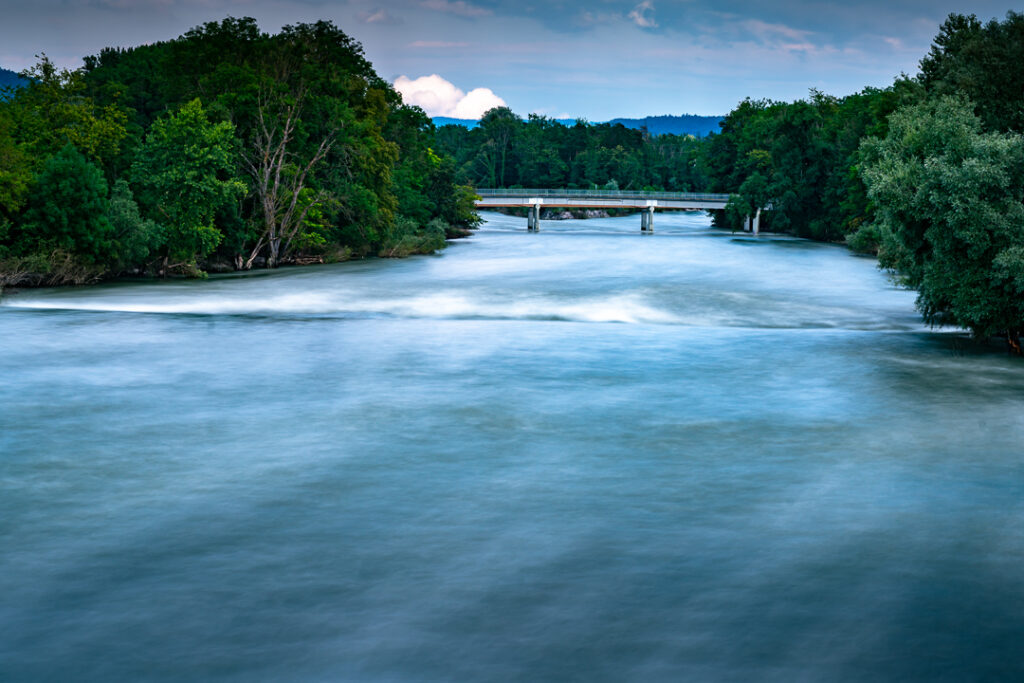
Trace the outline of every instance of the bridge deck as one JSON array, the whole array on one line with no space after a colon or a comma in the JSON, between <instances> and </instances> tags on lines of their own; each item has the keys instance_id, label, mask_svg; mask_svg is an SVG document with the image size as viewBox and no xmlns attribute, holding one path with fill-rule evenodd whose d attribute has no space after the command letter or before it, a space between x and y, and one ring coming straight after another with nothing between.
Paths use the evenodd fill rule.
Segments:
<instances>
[{"instance_id":1,"label":"bridge deck","mask_svg":"<svg viewBox=\"0 0 1024 683\"><path fill-rule=\"evenodd\" d=\"M570 208L623 208L640 209L644 208L710 210L724 208L729 198L728 194L594 190L573 190L527 189L477 189L476 193L481 198L474 203L479 208L530 207L539 204L547 207Z\"/></svg>"}]
</instances>

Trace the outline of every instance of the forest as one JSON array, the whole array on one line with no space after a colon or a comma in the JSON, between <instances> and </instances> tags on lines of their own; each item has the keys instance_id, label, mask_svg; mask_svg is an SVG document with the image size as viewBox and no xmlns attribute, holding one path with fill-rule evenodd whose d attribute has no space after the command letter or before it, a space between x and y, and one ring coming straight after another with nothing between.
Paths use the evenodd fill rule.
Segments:
<instances>
[{"instance_id":1,"label":"forest","mask_svg":"<svg viewBox=\"0 0 1024 683\"><path fill-rule=\"evenodd\" d=\"M652 135L645 129L630 129L619 123L592 124L581 119L570 125L532 113L525 121L504 106L488 111L474 129L452 124L437 128L437 149L455 159L458 180L476 187L599 188L631 190L658 190L699 191L709 184L703 160L703 139L690 135Z\"/></svg>"},{"instance_id":2,"label":"forest","mask_svg":"<svg viewBox=\"0 0 1024 683\"><path fill-rule=\"evenodd\" d=\"M419 108L405 106L396 91L375 73L358 43L329 22L290 25L274 36L261 32L252 18L228 19L199 26L175 40L127 49L107 49L85 59L84 69L58 70L46 56L24 74L28 84L5 92L0 113L0 284L76 284L118 274L203 275L206 270L246 269L369 255L394 256L432 252L478 223L471 188L456 185L453 159L433 152L433 124Z\"/></svg>"}]
</instances>

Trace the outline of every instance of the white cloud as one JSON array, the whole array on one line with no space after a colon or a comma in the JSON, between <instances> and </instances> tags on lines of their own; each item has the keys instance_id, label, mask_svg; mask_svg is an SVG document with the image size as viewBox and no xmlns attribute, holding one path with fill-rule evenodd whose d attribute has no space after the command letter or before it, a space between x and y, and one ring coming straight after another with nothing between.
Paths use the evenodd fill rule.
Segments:
<instances>
[{"instance_id":1,"label":"white cloud","mask_svg":"<svg viewBox=\"0 0 1024 683\"><path fill-rule=\"evenodd\" d=\"M409 47L414 48L440 49L459 48L468 47L470 43L463 42L441 41L415 41L409 44Z\"/></svg>"},{"instance_id":2,"label":"white cloud","mask_svg":"<svg viewBox=\"0 0 1024 683\"><path fill-rule=\"evenodd\" d=\"M387 9L381 8L372 9L374 10L361 12L357 16L362 22L368 24L394 25L398 25L402 23L401 19L391 14Z\"/></svg>"},{"instance_id":3,"label":"white cloud","mask_svg":"<svg viewBox=\"0 0 1024 683\"><path fill-rule=\"evenodd\" d=\"M425 8L454 14L467 17L479 17L493 14L491 10L467 3L465 0L421 0L420 5Z\"/></svg>"},{"instance_id":4,"label":"white cloud","mask_svg":"<svg viewBox=\"0 0 1024 683\"><path fill-rule=\"evenodd\" d=\"M436 74L413 79L403 76L397 78L394 83L395 89L400 93L407 104L419 106L430 116L446 116L469 119L479 119L489 109L506 105L505 101L487 88L477 88L466 93L450 82Z\"/></svg>"},{"instance_id":5,"label":"white cloud","mask_svg":"<svg viewBox=\"0 0 1024 683\"><path fill-rule=\"evenodd\" d=\"M627 16L638 26L644 28L653 28L658 26L653 17L654 6L652 0L644 0L634 8ZM652 15L647 15L649 11Z\"/></svg>"}]
</instances>

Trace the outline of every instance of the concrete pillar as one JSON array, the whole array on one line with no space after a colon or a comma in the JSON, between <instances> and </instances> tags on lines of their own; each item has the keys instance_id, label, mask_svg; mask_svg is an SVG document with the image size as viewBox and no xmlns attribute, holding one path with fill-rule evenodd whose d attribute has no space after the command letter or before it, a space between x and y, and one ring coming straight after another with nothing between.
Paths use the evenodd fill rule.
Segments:
<instances>
[{"instance_id":1,"label":"concrete pillar","mask_svg":"<svg viewBox=\"0 0 1024 683\"><path fill-rule=\"evenodd\" d=\"M648 232L653 233L654 229L654 219L655 207L651 205L648 210L649 215L648 216L647 226Z\"/></svg>"},{"instance_id":2,"label":"concrete pillar","mask_svg":"<svg viewBox=\"0 0 1024 683\"><path fill-rule=\"evenodd\" d=\"M648 212L644 209L641 213L641 232L646 233L648 229Z\"/></svg>"},{"instance_id":3,"label":"concrete pillar","mask_svg":"<svg viewBox=\"0 0 1024 683\"><path fill-rule=\"evenodd\" d=\"M756 213L755 218L754 216L752 230L754 235L759 235L761 213L761 209L759 208Z\"/></svg>"},{"instance_id":4,"label":"concrete pillar","mask_svg":"<svg viewBox=\"0 0 1024 683\"><path fill-rule=\"evenodd\" d=\"M533 232L538 231L539 227L540 205L534 205L529 207L528 212L528 231Z\"/></svg>"},{"instance_id":5,"label":"concrete pillar","mask_svg":"<svg viewBox=\"0 0 1024 683\"><path fill-rule=\"evenodd\" d=\"M743 222L742 228L744 232L750 231L751 227L751 219L749 215L744 217Z\"/></svg>"}]
</instances>

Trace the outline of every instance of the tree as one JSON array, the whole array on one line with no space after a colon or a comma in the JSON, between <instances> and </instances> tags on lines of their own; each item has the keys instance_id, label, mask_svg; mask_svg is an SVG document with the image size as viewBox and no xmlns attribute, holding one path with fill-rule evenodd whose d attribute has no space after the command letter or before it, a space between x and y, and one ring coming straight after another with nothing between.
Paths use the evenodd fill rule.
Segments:
<instances>
[{"instance_id":1,"label":"tree","mask_svg":"<svg viewBox=\"0 0 1024 683\"><path fill-rule=\"evenodd\" d=\"M120 178L114 184L111 193L107 215L115 245L111 252L116 261L116 269L120 270L142 264L148 256L164 242L164 231L155 221L143 217L135 201L128 182Z\"/></svg>"},{"instance_id":2,"label":"tree","mask_svg":"<svg viewBox=\"0 0 1024 683\"><path fill-rule=\"evenodd\" d=\"M302 124L301 116L306 90L301 82L293 92L263 93L260 98L256 128L250 142L251 148L244 156L246 166L253 180L253 188L262 216L262 231L245 265L248 269L265 245L269 247L268 267L277 267L282 251L287 252L311 210L316 211L330 198L324 190L312 191L306 187L311 173L326 157L334 141L333 132L328 132L305 158L299 158L295 150L297 132Z\"/></svg>"},{"instance_id":3,"label":"tree","mask_svg":"<svg viewBox=\"0 0 1024 683\"><path fill-rule=\"evenodd\" d=\"M507 107L495 107L486 112L480 121L479 127L486 140L484 147L487 153L485 164L489 170L490 180L494 183L491 187L506 187L508 182L508 161L520 128L524 126L523 121Z\"/></svg>"},{"instance_id":4,"label":"tree","mask_svg":"<svg viewBox=\"0 0 1024 683\"><path fill-rule=\"evenodd\" d=\"M1024 131L1024 110L1021 106L1021 95L1024 90L1024 14L1010 11L1003 22L993 20L983 25L975 15L950 14L941 27L927 56L921 60L921 81L932 95L962 95L971 100L987 131Z\"/></svg>"},{"instance_id":5,"label":"tree","mask_svg":"<svg viewBox=\"0 0 1024 683\"><path fill-rule=\"evenodd\" d=\"M18 249L23 253L46 253L59 250L75 255L94 265L103 265L109 262L113 249L114 234L108 218L107 184L100 169L71 145L67 145L47 161L37 179L21 229L20 239L16 239Z\"/></svg>"},{"instance_id":6,"label":"tree","mask_svg":"<svg viewBox=\"0 0 1024 683\"><path fill-rule=\"evenodd\" d=\"M237 149L233 125L227 122L211 123L199 100L195 99L181 107L178 111L154 123L132 168L132 175L150 215L157 216L166 229L166 251L163 270L173 268L196 269L196 259L208 256L222 239L222 234L214 223L218 209L243 197L246 192L246 185L234 176Z\"/></svg>"},{"instance_id":7,"label":"tree","mask_svg":"<svg viewBox=\"0 0 1024 683\"><path fill-rule=\"evenodd\" d=\"M13 125L6 108L0 103L0 223L12 220L19 212L25 203L32 180L32 167L31 160L14 138Z\"/></svg>"},{"instance_id":8,"label":"tree","mask_svg":"<svg viewBox=\"0 0 1024 683\"><path fill-rule=\"evenodd\" d=\"M1021 353L1020 336L1024 328L1024 203L1024 136L1012 133L982 133L982 120L974 115L972 103L963 98L943 97L900 110L889 118L890 133L883 139L868 139L861 145L865 160L861 170L871 199L877 206L876 224L882 237L880 264L899 274L906 285L917 288L919 308L930 324L953 324L970 329L978 338L1004 334L1012 350Z\"/></svg>"},{"instance_id":9,"label":"tree","mask_svg":"<svg viewBox=\"0 0 1024 683\"><path fill-rule=\"evenodd\" d=\"M22 73L30 83L18 91L17 95L8 106L17 132L17 138L33 158L42 161L70 144L91 159L106 167L119 155L121 144L126 135L127 112L115 98L101 107L86 95L86 85L80 71L60 70L43 54L38 64Z\"/></svg>"}]
</instances>

